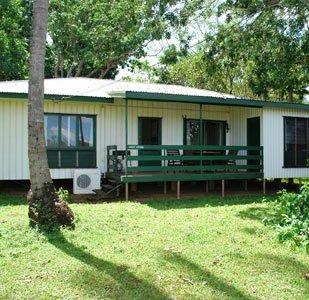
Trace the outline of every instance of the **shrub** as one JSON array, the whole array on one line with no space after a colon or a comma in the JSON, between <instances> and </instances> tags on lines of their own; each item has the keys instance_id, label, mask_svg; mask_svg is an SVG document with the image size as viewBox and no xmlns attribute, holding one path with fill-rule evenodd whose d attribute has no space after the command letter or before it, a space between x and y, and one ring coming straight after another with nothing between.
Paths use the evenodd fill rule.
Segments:
<instances>
[{"instance_id":1,"label":"shrub","mask_svg":"<svg viewBox=\"0 0 309 300\"><path fill-rule=\"evenodd\" d=\"M68 190L66 190L61 187L57 192L58 195L61 200L67 203L70 202L70 196Z\"/></svg>"},{"instance_id":2,"label":"shrub","mask_svg":"<svg viewBox=\"0 0 309 300\"><path fill-rule=\"evenodd\" d=\"M269 204L271 213L268 217L264 219L265 223L275 227L278 232L278 236L280 241L290 240L298 246L305 246L309 253L309 180L308 182L303 183L298 194L288 192L285 190L278 192L279 196L276 201Z\"/></svg>"}]
</instances>

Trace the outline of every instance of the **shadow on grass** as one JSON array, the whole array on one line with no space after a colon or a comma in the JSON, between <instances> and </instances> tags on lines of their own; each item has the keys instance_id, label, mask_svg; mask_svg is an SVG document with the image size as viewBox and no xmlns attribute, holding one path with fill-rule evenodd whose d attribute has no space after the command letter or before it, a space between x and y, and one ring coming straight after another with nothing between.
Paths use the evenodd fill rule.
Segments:
<instances>
[{"instance_id":1,"label":"shadow on grass","mask_svg":"<svg viewBox=\"0 0 309 300\"><path fill-rule=\"evenodd\" d=\"M27 201L26 197L19 196L1 195L0 196L0 207L3 206L11 206L26 205L28 204Z\"/></svg>"},{"instance_id":2,"label":"shadow on grass","mask_svg":"<svg viewBox=\"0 0 309 300\"><path fill-rule=\"evenodd\" d=\"M142 202L142 203L147 205L155 209L159 210L180 209L197 208L207 206L215 207L220 206L225 206L242 205L256 203L262 203L263 199L263 196L251 196L245 195L247 196L232 196L223 198L220 196L215 197L215 196L205 197L197 199L191 199L169 200L168 199L162 200L153 200ZM270 196L265 199L271 201L274 197Z\"/></svg>"},{"instance_id":3,"label":"shadow on grass","mask_svg":"<svg viewBox=\"0 0 309 300\"><path fill-rule=\"evenodd\" d=\"M242 229L242 233L243 232L247 234L253 235L257 235L259 230L259 229L251 227L246 227Z\"/></svg>"},{"instance_id":4,"label":"shadow on grass","mask_svg":"<svg viewBox=\"0 0 309 300\"><path fill-rule=\"evenodd\" d=\"M270 215L270 210L266 207L250 207L246 209L239 212L238 215L240 217L244 219L248 219L262 221L265 217L269 217Z\"/></svg>"},{"instance_id":5,"label":"shadow on grass","mask_svg":"<svg viewBox=\"0 0 309 300\"><path fill-rule=\"evenodd\" d=\"M164 253L164 258L168 261L172 263L173 265L177 265L184 268L201 282L205 281L208 286L217 292L223 293L229 298L233 299L237 299L252 300L256 298L246 294L224 280L216 276L209 271L200 267L199 265L191 261L185 257L178 253L171 252L173 253Z\"/></svg>"},{"instance_id":6,"label":"shadow on grass","mask_svg":"<svg viewBox=\"0 0 309 300\"><path fill-rule=\"evenodd\" d=\"M286 275L290 277L294 282L296 278L303 279L303 283L309 288L309 281L305 279L305 274L309 272L309 265L305 265L294 258L290 257L264 253L257 253L255 262L255 268L260 268L262 273L266 269L271 269L275 271Z\"/></svg>"},{"instance_id":7,"label":"shadow on grass","mask_svg":"<svg viewBox=\"0 0 309 300\"><path fill-rule=\"evenodd\" d=\"M155 286L139 278L129 271L127 266L123 265L118 265L112 262L97 257L86 251L81 247L75 245L66 239L61 232L55 232L51 234L45 234L51 244L69 256L82 262L95 269L94 274L97 272L111 276L121 287L123 291L114 291L114 295L110 294L112 290L109 290L109 297L116 299L121 298L120 294L124 294L125 299L172 299L162 291L161 291ZM93 290L94 286L92 288L90 280L89 285L89 290ZM104 288L104 282L100 288L101 293Z\"/></svg>"}]
</instances>

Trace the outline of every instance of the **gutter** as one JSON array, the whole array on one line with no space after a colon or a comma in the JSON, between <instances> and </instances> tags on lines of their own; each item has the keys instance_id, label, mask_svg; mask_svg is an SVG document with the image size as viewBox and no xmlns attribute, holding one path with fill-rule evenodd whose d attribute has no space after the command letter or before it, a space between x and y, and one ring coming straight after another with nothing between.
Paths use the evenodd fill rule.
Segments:
<instances>
[{"instance_id":1,"label":"gutter","mask_svg":"<svg viewBox=\"0 0 309 300\"><path fill-rule=\"evenodd\" d=\"M44 94L44 100L49 101L56 101L60 102L65 101L82 102L101 103L113 103L115 98L111 97L98 97L84 96L64 95L60 95L54 94L56 95L50 94ZM0 100L3 99L14 99L27 100L28 98L28 93L20 93L4 92L0 92Z\"/></svg>"},{"instance_id":2,"label":"gutter","mask_svg":"<svg viewBox=\"0 0 309 300\"><path fill-rule=\"evenodd\" d=\"M222 97L200 96L196 96L176 94L156 93L144 92L128 91L123 92L113 92L110 94L114 97L117 97L127 99L148 101L167 102L189 103L202 104L214 105L235 106L245 107L264 108L264 107L279 108L294 109L309 110L309 104L299 103L290 103L286 102L258 100L242 98L228 98Z\"/></svg>"}]
</instances>

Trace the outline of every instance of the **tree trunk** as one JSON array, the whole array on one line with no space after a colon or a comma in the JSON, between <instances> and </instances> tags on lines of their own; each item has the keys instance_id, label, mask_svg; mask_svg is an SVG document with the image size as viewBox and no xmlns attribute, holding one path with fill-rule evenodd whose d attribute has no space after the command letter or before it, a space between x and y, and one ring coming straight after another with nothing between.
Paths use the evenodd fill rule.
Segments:
<instances>
[{"instance_id":1,"label":"tree trunk","mask_svg":"<svg viewBox=\"0 0 309 300\"><path fill-rule=\"evenodd\" d=\"M293 91L288 91L288 102L293 103L294 102Z\"/></svg>"},{"instance_id":2,"label":"tree trunk","mask_svg":"<svg viewBox=\"0 0 309 300\"><path fill-rule=\"evenodd\" d=\"M79 77L81 75L83 67L83 61L80 61L78 65L77 70L75 76L75 77Z\"/></svg>"},{"instance_id":3,"label":"tree trunk","mask_svg":"<svg viewBox=\"0 0 309 300\"><path fill-rule=\"evenodd\" d=\"M232 94L233 92L233 77L229 75L229 93Z\"/></svg>"},{"instance_id":4,"label":"tree trunk","mask_svg":"<svg viewBox=\"0 0 309 300\"><path fill-rule=\"evenodd\" d=\"M88 74L86 76L87 78L91 78L93 75L99 71L99 69L95 69L93 70Z\"/></svg>"},{"instance_id":5,"label":"tree trunk","mask_svg":"<svg viewBox=\"0 0 309 300\"><path fill-rule=\"evenodd\" d=\"M58 78L59 76L58 74L60 62L60 52L61 51L57 50L57 54L56 63L54 69L54 78Z\"/></svg>"},{"instance_id":6,"label":"tree trunk","mask_svg":"<svg viewBox=\"0 0 309 300\"><path fill-rule=\"evenodd\" d=\"M65 202L61 201L56 193L49 169L45 144L44 129L44 64L46 48L46 38L49 0L35 0L33 4L33 10L32 33L30 49L30 66L29 79L28 102L28 150L31 190L28 195L29 205L29 216L31 225L42 225L47 227L52 227L64 225L72 225L74 218L73 213Z\"/></svg>"}]
</instances>

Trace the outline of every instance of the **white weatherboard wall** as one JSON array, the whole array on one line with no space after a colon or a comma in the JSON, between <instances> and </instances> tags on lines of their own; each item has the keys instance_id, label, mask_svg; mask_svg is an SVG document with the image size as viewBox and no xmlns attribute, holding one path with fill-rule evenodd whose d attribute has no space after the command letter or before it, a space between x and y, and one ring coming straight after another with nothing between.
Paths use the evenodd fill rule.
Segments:
<instances>
[{"instance_id":1,"label":"white weatherboard wall","mask_svg":"<svg viewBox=\"0 0 309 300\"><path fill-rule=\"evenodd\" d=\"M129 100L128 119L128 140L129 144L138 144L138 117L155 117L162 118L162 144L171 145L183 145L183 118L199 119L199 105L189 104L156 102ZM110 104L106 105L105 114L105 129L106 127L105 142L106 145L118 145L119 149L124 149L125 145L125 102L121 100L116 100L114 104ZM229 107L219 106L203 106L203 111L202 115L203 119L229 121L230 116ZM227 142L229 142L229 133L227 136Z\"/></svg>"},{"instance_id":2,"label":"white weatherboard wall","mask_svg":"<svg viewBox=\"0 0 309 300\"><path fill-rule=\"evenodd\" d=\"M230 111L231 115L230 126L231 141L231 145L247 146L247 119L250 118L256 117L260 117L260 124L262 124L262 109L260 108L237 107L236 107L231 107ZM260 135L261 147L263 144L263 133L261 129L261 137Z\"/></svg>"},{"instance_id":3,"label":"white weatherboard wall","mask_svg":"<svg viewBox=\"0 0 309 300\"><path fill-rule=\"evenodd\" d=\"M247 146L247 118L260 117L260 128L262 125L262 108L235 107L231 107L230 114L231 112L230 129L231 138L230 143L231 145L240 146ZM260 130L260 138L261 146L263 146L263 133L261 128ZM237 160L236 163L240 165L242 164L246 164L247 160ZM247 151L243 150L238 152L238 155L247 155Z\"/></svg>"},{"instance_id":4,"label":"white weatherboard wall","mask_svg":"<svg viewBox=\"0 0 309 300\"><path fill-rule=\"evenodd\" d=\"M27 134L27 102L24 100L0 100L0 176L0 180L16 180L29 179L28 157ZM45 103L45 112L81 114L92 114L97 115L97 126L99 133L97 137L97 152L98 166L100 161L101 155L103 148L102 144L103 120L103 108L102 104L83 103L71 102L53 102L49 101ZM52 169L51 172L53 178L73 178L74 169Z\"/></svg>"},{"instance_id":5,"label":"white weatherboard wall","mask_svg":"<svg viewBox=\"0 0 309 300\"><path fill-rule=\"evenodd\" d=\"M0 179L21 179L28 178L28 174L27 133L27 106L26 101L15 100L0 100Z\"/></svg>"},{"instance_id":6,"label":"white weatherboard wall","mask_svg":"<svg viewBox=\"0 0 309 300\"><path fill-rule=\"evenodd\" d=\"M287 116L290 117L309 117L309 112L300 110L292 109L264 108L263 111L263 120L264 152L264 178L286 178L305 177L309 177L309 168L283 168L284 160L284 122L283 117Z\"/></svg>"},{"instance_id":7,"label":"white weatherboard wall","mask_svg":"<svg viewBox=\"0 0 309 300\"><path fill-rule=\"evenodd\" d=\"M227 145L246 145L246 118L260 116L261 120L261 143L264 147L264 172L266 178L295 177L309 177L309 168L283 169L283 116L295 116L308 117L309 113L298 110L263 109L236 107L204 105L203 110L203 119L228 121L230 129L227 135ZM29 179L27 147L27 101L20 100L0 100L0 180ZM81 114L93 114L97 116L97 165L103 173L106 169L106 145L118 145L119 150L125 148L125 101L118 99L112 104L69 102L58 102L46 101L45 106L45 112ZM129 144L138 144L138 117L162 117L162 143L172 145L183 145L183 117L199 119L199 105L190 104L155 102L129 100L128 134ZM73 178L74 169L51 169L52 178Z\"/></svg>"},{"instance_id":8,"label":"white weatherboard wall","mask_svg":"<svg viewBox=\"0 0 309 300\"><path fill-rule=\"evenodd\" d=\"M0 100L0 180L6 180L29 179L27 147L27 101L18 99L20 100ZM46 101L45 106L45 112L59 113L86 114L92 114L97 116L97 165L103 173L106 169L106 146L111 145L118 145L119 149L125 149L125 101L118 99L112 104L102 104L74 102L58 102ZM128 136L129 140L129 144L138 144L138 117L158 117L162 118L162 143L165 144L183 145L183 117L199 119L199 105L190 104L170 103L129 100ZM230 108L223 106L203 106L203 119L216 120L222 120L230 122ZM52 169L51 174L54 179L73 178L74 169ZM231 134L227 133L227 144L229 144Z\"/></svg>"}]
</instances>

